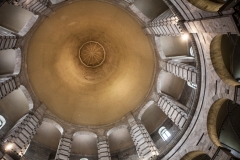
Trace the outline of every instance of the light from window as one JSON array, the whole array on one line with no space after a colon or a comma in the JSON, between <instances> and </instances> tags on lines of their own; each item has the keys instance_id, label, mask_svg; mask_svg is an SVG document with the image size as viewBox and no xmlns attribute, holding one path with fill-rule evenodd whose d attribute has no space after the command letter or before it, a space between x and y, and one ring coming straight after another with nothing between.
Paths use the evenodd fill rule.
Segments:
<instances>
[{"instance_id":1,"label":"light from window","mask_svg":"<svg viewBox=\"0 0 240 160\"><path fill-rule=\"evenodd\" d=\"M6 123L6 121L4 117L0 115L0 130Z\"/></svg>"},{"instance_id":2,"label":"light from window","mask_svg":"<svg viewBox=\"0 0 240 160\"><path fill-rule=\"evenodd\" d=\"M193 88L194 89L198 88L197 87L197 84L195 84L191 82L190 83L188 80L187 85Z\"/></svg>"},{"instance_id":3,"label":"light from window","mask_svg":"<svg viewBox=\"0 0 240 160\"><path fill-rule=\"evenodd\" d=\"M165 142L171 135L167 130L165 127L161 127L158 132L161 137Z\"/></svg>"},{"instance_id":4,"label":"light from window","mask_svg":"<svg viewBox=\"0 0 240 160\"><path fill-rule=\"evenodd\" d=\"M194 56L194 54L192 46L190 48L190 54L193 58Z\"/></svg>"},{"instance_id":5,"label":"light from window","mask_svg":"<svg viewBox=\"0 0 240 160\"><path fill-rule=\"evenodd\" d=\"M82 158L79 160L89 160L86 158Z\"/></svg>"}]
</instances>

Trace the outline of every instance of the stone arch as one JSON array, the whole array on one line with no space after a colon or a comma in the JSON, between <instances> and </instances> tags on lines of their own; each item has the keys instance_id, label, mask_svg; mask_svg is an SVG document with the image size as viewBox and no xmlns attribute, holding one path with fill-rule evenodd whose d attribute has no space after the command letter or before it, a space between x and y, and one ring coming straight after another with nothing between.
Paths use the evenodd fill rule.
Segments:
<instances>
[{"instance_id":1,"label":"stone arch","mask_svg":"<svg viewBox=\"0 0 240 160\"><path fill-rule=\"evenodd\" d=\"M240 148L239 150L240 145L239 140L240 135L239 128L240 130L239 119L239 114L240 110L239 108L239 104L234 103L231 99L221 98L213 103L208 113L207 122L207 126L208 134L211 140L216 146L220 147L224 147L229 149L233 155L239 158L239 154Z\"/></svg>"},{"instance_id":2,"label":"stone arch","mask_svg":"<svg viewBox=\"0 0 240 160\"><path fill-rule=\"evenodd\" d=\"M213 67L219 77L220 77L223 82L231 86L239 86L240 84L240 83L235 80L231 75L227 69L224 63L222 55L221 43L222 41L222 35L217 35L212 41L210 45L210 55Z\"/></svg>"},{"instance_id":3,"label":"stone arch","mask_svg":"<svg viewBox=\"0 0 240 160\"><path fill-rule=\"evenodd\" d=\"M223 5L223 3L219 3L208 0L189 0L187 1L196 7L202 10L210 12L217 12Z\"/></svg>"},{"instance_id":4,"label":"stone arch","mask_svg":"<svg viewBox=\"0 0 240 160\"><path fill-rule=\"evenodd\" d=\"M120 125L118 126L117 126L113 128L111 128L111 129L107 131L107 135L108 137L114 132L120 129L127 128L129 127L126 125Z\"/></svg>"},{"instance_id":5,"label":"stone arch","mask_svg":"<svg viewBox=\"0 0 240 160\"><path fill-rule=\"evenodd\" d=\"M207 120L207 128L209 136L213 143L218 146L222 146L219 140L217 132L217 117L219 113L221 107L228 99L223 98L221 99L220 99L214 102L211 107L208 113Z\"/></svg>"},{"instance_id":6,"label":"stone arch","mask_svg":"<svg viewBox=\"0 0 240 160\"><path fill-rule=\"evenodd\" d=\"M145 111L153 104L154 104L154 101L152 100L148 102L147 102L144 107L143 107L138 115L138 118L140 121Z\"/></svg>"},{"instance_id":7,"label":"stone arch","mask_svg":"<svg viewBox=\"0 0 240 160\"><path fill-rule=\"evenodd\" d=\"M33 105L33 101L31 97L31 96L28 91L25 87L26 86L20 85L20 87L19 87L25 96L27 100L29 106L29 110L33 109L34 103Z\"/></svg>"},{"instance_id":8,"label":"stone arch","mask_svg":"<svg viewBox=\"0 0 240 160\"><path fill-rule=\"evenodd\" d=\"M78 131L74 133L73 136L74 137L78 135L87 135L91 136L95 138L97 138L97 134L93 132L89 131Z\"/></svg>"},{"instance_id":9,"label":"stone arch","mask_svg":"<svg viewBox=\"0 0 240 160\"><path fill-rule=\"evenodd\" d=\"M44 121L51 124L57 128L61 134L62 135L64 131L63 127L53 120L48 118L44 118L43 121Z\"/></svg>"},{"instance_id":10,"label":"stone arch","mask_svg":"<svg viewBox=\"0 0 240 160\"><path fill-rule=\"evenodd\" d=\"M180 160L197 160L198 159L206 160L210 159L208 160L212 159L205 153L201 151L192 151L183 156Z\"/></svg>"},{"instance_id":11,"label":"stone arch","mask_svg":"<svg viewBox=\"0 0 240 160\"><path fill-rule=\"evenodd\" d=\"M15 49L5 49L0 51L0 79L2 76L2 78L11 76L15 76L19 74L20 73L21 65L21 49L19 48Z\"/></svg>"}]
</instances>

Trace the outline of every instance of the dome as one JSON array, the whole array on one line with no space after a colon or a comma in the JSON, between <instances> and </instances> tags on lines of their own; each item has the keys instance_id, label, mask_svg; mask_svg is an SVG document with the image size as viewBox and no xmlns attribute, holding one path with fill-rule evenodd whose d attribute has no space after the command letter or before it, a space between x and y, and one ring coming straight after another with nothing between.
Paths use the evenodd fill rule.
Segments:
<instances>
[{"instance_id":1,"label":"dome","mask_svg":"<svg viewBox=\"0 0 240 160\"><path fill-rule=\"evenodd\" d=\"M168 0L110 0L106 1L100 0L47 0L21 1L14 0L0 2L0 126L1 143L0 159L15 160L147 160L167 159L172 160L195 160L199 159L210 160L240 159L240 145L239 141L240 129L239 122L240 94L239 35L239 1L205 0L200 2L196 0L184 0L180 1Z\"/></svg>"},{"instance_id":2,"label":"dome","mask_svg":"<svg viewBox=\"0 0 240 160\"><path fill-rule=\"evenodd\" d=\"M94 1L84 1L70 4L57 10L54 15L43 21L41 25L37 28L29 43L28 50L28 76L33 89L40 101L47 105L49 110L62 119L71 123L89 125L101 125L113 123L121 119L125 114L136 109L142 102L147 95L151 87L154 75L154 68L155 64L153 51L148 38L142 30L140 25L127 13L123 10L110 4Z\"/></svg>"}]
</instances>

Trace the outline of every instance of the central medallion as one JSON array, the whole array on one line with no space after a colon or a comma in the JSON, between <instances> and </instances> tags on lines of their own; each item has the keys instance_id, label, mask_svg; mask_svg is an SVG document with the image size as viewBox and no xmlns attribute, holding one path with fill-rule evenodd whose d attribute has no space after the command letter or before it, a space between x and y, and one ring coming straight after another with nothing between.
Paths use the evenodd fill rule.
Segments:
<instances>
[{"instance_id":1,"label":"central medallion","mask_svg":"<svg viewBox=\"0 0 240 160\"><path fill-rule=\"evenodd\" d=\"M105 58L105 52L104 47L99 43L94 41L90 41L85 43L80 47L79 52L79 58L82 64L88 67L94 68L99 66L104 62Z\"/></svg>"}]
</instances>

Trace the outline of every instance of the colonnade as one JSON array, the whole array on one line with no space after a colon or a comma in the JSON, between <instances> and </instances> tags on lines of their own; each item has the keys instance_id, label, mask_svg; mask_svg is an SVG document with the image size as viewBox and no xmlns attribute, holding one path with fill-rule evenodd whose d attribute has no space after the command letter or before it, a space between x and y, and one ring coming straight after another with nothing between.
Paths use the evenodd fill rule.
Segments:
<instances>
[{"instance_id":1,"label":"colonnade","mask_svg":"<svg viewBox=\"0 0 240 160\"><path fill-rule=\"evenodd\" d=\"M3 144L4 148L9 149L9 154L5 154L2 160L7 160L11 159L12 154L19 158L24 155L31 141L36 133L37 128L39 127L46 109L42 104L34 111L30 112L18 121L5 138ZM131 114L127 116L129 128L129 132L132 138L138 154L141 159L153 159L157 157L159 153L149 134L143 124ZM178 36L183 34L183 29L179 24L180 19L170 10L167 10L152 21L148 23L147 27L145 29L146 33L158 36ZM161 93L157 104L162 111L181 129L183 128L188 118L187 107L181 104L175 100ZM161 69L174 75L186 81L197 84L198 73L196 67L173 60L162 59L161 62ZM230 16L226 16L224 17L212 18L197 20L186 21L183 23L190 33L196 33L200 32L211 33L217 32L222 34L222 30L213 30L214 26L208 26L206 25L208 21L216 21L227 22L219 24L226 28L225 32L229 32L238 33L235 29L231 27L235 24L230 20ZM19 6L36 14L49 15L52 11L48 6L48 0L41 1L39 0L34 0L29 3L25 0L18 1L14 0L9 1L10 4ZM72 143L72 134L64 132L60 140L56 155L55 160L69 160ZM11 77L0 79L0 99L6 96L20 86L19 78L17 77ZM98 160L111 160L109 141L107 135L100 135L97 140L98 156ZM14 35L8 35L0 34L0 50L7 49L15 49L18 41L21 37ZM236 97L239 101L240 93L240 89L236 87ZM217 151L226 156L221 148ZM130 0L125 0L129 3L134 3ZM201 23L200 28L195 27Z\"/></svg>"}]
</instances>

